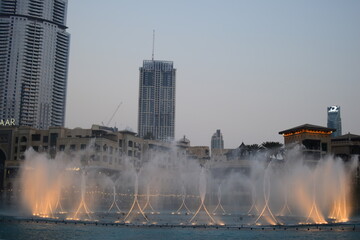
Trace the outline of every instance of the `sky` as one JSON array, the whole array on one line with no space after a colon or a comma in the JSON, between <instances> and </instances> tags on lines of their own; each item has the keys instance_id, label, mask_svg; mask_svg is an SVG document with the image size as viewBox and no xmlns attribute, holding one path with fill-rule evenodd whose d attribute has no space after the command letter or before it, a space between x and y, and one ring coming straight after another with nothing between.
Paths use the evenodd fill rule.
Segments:
<instances>
[{"instance_id":1,"label":"sky","mask_svg":"<svg viewBox=\"0 0 360 240\"><path fill-rule=\"evenodd\" d=\"M225 148L236 148L243 142L247 144L260 144L266 141L283 142L283 137L277 132L307 123L323 126L327 126L327 106L336 105L341 106L342 129L344 134L349 132L360 135L360 106L359 101L360 77L360 0L300 0L296 1L282 0L223 0L172 0L68 0L67 30L71 35L65 127L90 128L92 124L102 124L121 129L131 129L137 133L138 92L139 88L139 68L144 60L151 60L153 33L155 29L155 59L173 61L176 69L176 93L175 138L180 139L185 135L191 142L191 146L209 146L211 137L218 128L222 131Z\"/></svg>"}]
</instances>

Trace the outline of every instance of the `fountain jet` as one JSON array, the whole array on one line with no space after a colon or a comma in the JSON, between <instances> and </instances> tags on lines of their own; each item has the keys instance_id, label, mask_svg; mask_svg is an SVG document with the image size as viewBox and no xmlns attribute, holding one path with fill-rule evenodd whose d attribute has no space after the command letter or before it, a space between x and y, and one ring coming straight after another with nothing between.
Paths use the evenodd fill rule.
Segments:
<instances>
[{"instance_id":1,"label":"fountain jet","mask_svg":"<svg viewBox=\"0 0 360 240\"><path fill-rule=\"evenodd\" d=\"M204 203L206 192L206 177L204 167L201 168L201 169L199 181L199 186L200 198L201 202L199 207L193 216L189 221L191 224L192 222L198 214L202 208L203 208L205 212L210 219L212 224L216 223L216 222L207 209Z\"/></svg>"}]
</instances>

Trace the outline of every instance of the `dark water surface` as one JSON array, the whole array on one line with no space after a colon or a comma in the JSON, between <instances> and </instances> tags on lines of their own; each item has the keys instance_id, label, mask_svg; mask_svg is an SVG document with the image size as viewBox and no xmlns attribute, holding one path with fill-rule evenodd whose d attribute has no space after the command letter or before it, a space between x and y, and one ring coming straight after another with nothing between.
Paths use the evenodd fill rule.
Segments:
<instances>
[{"instance_id":1,"label":"dark water surface","mask_svg":"<svg viewBox=\"0 0 360 240\"><path fill-rule=\"evenodd\" d=\"M84 224L44 222L31 222L12 220L2 220L0 223L0 240L32 240L51 239L55 240L72 239L80 240L93 239L105 239L109 240L122 239L132 239L136 240L143 239L210 239L301 239L360 239L360 226L356 225L355 231L352 226L338 227L324 227L320 228L314 227L306 228L287 228L286 230L283 228L265 228L264 230L261 228L240 228L229 229L203 228L183 228L179 227L171 228L167 227L119 226L109 226L89 224Z\"/></svg>"}]
</instances>

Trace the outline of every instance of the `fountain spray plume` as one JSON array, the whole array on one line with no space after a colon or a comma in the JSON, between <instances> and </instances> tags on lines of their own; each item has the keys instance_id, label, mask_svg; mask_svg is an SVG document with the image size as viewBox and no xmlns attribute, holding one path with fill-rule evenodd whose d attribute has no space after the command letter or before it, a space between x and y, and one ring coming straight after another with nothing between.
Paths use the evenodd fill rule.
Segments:
<instances>
[{"instance_id":1,"label":"fountain spray plume","mask_svg":"<svg viewBox=\"0 0 360 240\"><path fill-rule=\"evenodd\" d=\"M219 209L223 210L222 211L223 216L224 215L227 214L221 203L221 182L218 187L217 197L218 201L218 203L216 207L215 208L212 213L214 214L212 215L216 215L216 211Z\"/></svg>"},{"instance_id":2,"label":"fountain spray plume","mask_svg":"<svg viewBox=\"0 0 360 240\"><path fill-rule=\"evenodd\" d=\"M86 190L86 174L85 170L82 170L81 175L81 185L80 189L81 193L81 198L80 203L75 213L71 219L75 220L79 220L80 218L80 214L87 214L85 215L89 218L84 220L92 220L91 213L87 205L85 196Z\"/></svg>"},{"instance_id":3,"label":"fountain spray plume","mask_svg":"<svg viewBox=\"0 0 360 240\"><path fill-rule=\"evenodd\" d=\"M186 192L185 187L186 186L182 185L182 195L181 193L182 202L180 206L177 210L178 211L173 212L174 215L174 213L179 214L181 214L181 209L184 208L185 208L186 212L186 214L190 214L191 212L187 206L185 200L186 202Z\"/></svg>"},{"instance_id":4,"label":"fountain spray plume","mask_svg":"<svg viewBox=\"0 0 360 240\"><path fill-rule=\"evenodd\" d=\"M118 206L116 196L117 195L116 192L116 186L114 182L113 187L113 200L111 205L107 212L109 213L114 207L116 211L117 209L117 213L121 213L120 207Z\"/></svg>"},{"instance_id":5,"label":"fountain spray plume","mask_svg":"<svg viewBox=\"0 0 360 240\"><path fill-rule=\"evenodd\" d=\"M142 209L142 210L144 213L146 209L149 208L151 212L151 214L158 213L159 215L159 212L156 212L152 206L150 200L150 184L148 184L146 188L146 202L143 208Z\"/></svg>"},{"instance_id":6,"label":"fountain spray plume","mask_svg":"<svg viewBox=\"0 0 360 240\"><path fill-rule=\"evenodd\" d=\"M206 194L206 174L205 169L202 165L199 179L199 185L200 201L201 201L199 207L193 216L189 221L191 223L199 213L202 208L203 208L205 212L211 221L212 224L216 223L216 222L207 209L204 203Z\"/></svg>"},{"instance_id":7,"label":"fountain spray plume","mask_svg":"<svg viewBox=\"0 0 360 240\"><path fill-rule=\"evenodd\" d=\"M270 194L270 188L271 190L270 183L270 176L269 172L271 168L271 163L273 162L270 162L266 168L264 173L263 184L264 208L260 211L260 213L258 217L255 221L255 224L258 224L260 218L263 217L272 225L277 225L281 223L277 220L272 211L269 204ZM265 213L267 210L268 215L265 215Z\"/></svg>"},{"instance_id":8,"label":"fountain spray plume","mask_svg":"<svg viewBox=\"0 0 360 240\"><path fill-rule=\"evenodd\" d=\"M60 206L61 185L62 173L65 167L54 160L50 162L45 154L40 154L31 149L25 152L25 161L20 171L20 183L22 191L22 198L24 205L34 215L42 217L54 217L54 213Z\"/></svg>"},{"instance_id":9,"label":"fountain spray plume","mask_svg":"<svg viewBox=\"0 0 360 240\"><path fill-rule=\"evenodd\" d=\"M138 210L146 221L149 222L149 220L143 211L139 203L138 196L138 192L139 182L138 177L140 172L140 168L139 170L136 170L135 176L134 193L134 197L132 205L130 208L130 209L124 219L124 222L130 222L129 216L135 211L135 207L137 207Z\"/></svg>"}]
</instances>

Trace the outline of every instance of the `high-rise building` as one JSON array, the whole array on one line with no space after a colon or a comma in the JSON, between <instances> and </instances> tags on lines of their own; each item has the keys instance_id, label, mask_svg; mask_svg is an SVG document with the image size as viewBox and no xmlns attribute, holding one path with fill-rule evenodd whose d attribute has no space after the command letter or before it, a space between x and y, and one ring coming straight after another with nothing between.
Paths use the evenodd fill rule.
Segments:
<instances>
[{"instance_id":1,"label":"high-rise building","mask_svg":"<svg viewBox=\"0 0 360 240\"><path fill-rule=\"evenodd\" d=\"M70 35L66 31L67 0L1 0L0 7L0 119L14 119L16 125L30 126L41 129L46 129L50 126L63 126L65 118L65 109Z\"/></svg>"},{"instance_id":2,"label":"high-rise building","mask_svg":"<svg viewBox=\"0 0 360 240\"><path fill-rule=\"evenodd\" d=\"M224 149L224 145L223 136L220 130L218 129L213 135L211 139L211 147L212 151L214 149Z\"/></svg>"},{"instance_id":3,"label":"high-rise building","mask_svg":"<svg viewBox=\"0 0 360 240\"><path fill-rule=\"evenodd\" d=\"M340 111L340 106L329 106L331 107L327 107L327 117L328 115L327 122L327 127L330 128L336 129L337 130L330 135L333 137L337 137L342 135L342 129Z\"/></svg>"},{"instance_id":4,"label":"high-rise building","mask_svg":"<svg viewBox=\"0 0 360 240\"><path fill-rule=\"evenodd\" d=\"M138 133L140 137L166 141L171 141L174 139L175 125L175 104L176 70L173 66L173 61L144 60L143 65L140 69L139 86L139 100L138 123Z\"/></svg>"}]
</instances>

